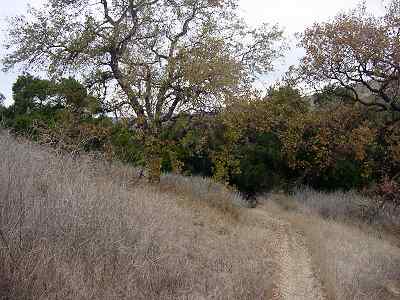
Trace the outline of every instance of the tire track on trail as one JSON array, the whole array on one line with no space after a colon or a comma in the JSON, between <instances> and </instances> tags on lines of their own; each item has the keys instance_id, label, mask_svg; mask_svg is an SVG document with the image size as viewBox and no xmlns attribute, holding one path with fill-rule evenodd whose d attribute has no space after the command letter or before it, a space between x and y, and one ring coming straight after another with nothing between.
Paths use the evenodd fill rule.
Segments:
<instances>
[{"instance_id":1,"label":"tire track on trail","mask_svg":"<svg viewBox=\"0 0 400 300\"><path fill-rule=\"evenodd\" d=\"M258 226L261 225L269 229L274 229L276 236L272 245L276 254L276 262L278 268L275 279L275 288L273 292L272 300L327 300L321 282L313 271L313 264L312 259L306 244L305 239L301 232L295 230L291 224L282 220L273 217L265 211L261 209L254 209L249 212L252 219L252 223L256 222Z\"/></svg>"}]
</instances>

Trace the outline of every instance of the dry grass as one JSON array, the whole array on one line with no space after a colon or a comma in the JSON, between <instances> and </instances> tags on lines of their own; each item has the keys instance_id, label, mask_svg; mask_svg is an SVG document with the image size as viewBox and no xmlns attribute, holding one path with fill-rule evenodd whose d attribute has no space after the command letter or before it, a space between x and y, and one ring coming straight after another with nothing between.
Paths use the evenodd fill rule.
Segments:
<instances>
[{"instance_id":1,"label":"dry grass","mask_svg":"<svg viewBox=\"0 0 400 300\"><path fill-rule=\"evenodd\" d=\"M231 190L227 187L214 181L210 178L196 177L186 177L174 174L165 174L161 179L160 186L162 191L168 191L182 196L187 200L198 202L197 205L202 204L202 203L210 207L218 210L229 218L230 217L234 220L239 219L239 207L248 207L249 202L243 199L239 193Z\"/></svg>"},{"instance_id":2,"label":"dry grass","mask_svg":"<svg viewBox=\"0 0 400 300\"><path fill-rule=\"evenodd\" d=\"M308 245L313 257L316 269L331 299L348 300L346 299L363 300L371 299L389 300L400 299L400 294L396 293L395 289L400 289L400 249L392 235L382 230L381 226L362 224L357 217L359 212L358 204L363 203L368 200L355 193L340 193L326 194L303 188L297 190L292 196L286 196L282 194L272 194L267 197L269 201L265 202L266 209L287 220L296 228L304 233L308 241ZM393 219L387 219L382 217L376 223L388 222Z\"/></svg>"},{"instance_id":3,"label":"dry grass","mask_svg":"<svg viewBox=\"0 0 400 300\"><path fill-rule=\"evenodd\" d=\"M137 181L137 171L126 166L106 163L86 157L76 158L58 155L38 146L25 142L18 142L4 133L0 134L0 299L270 299L277 268L272 247L279 244L273 221L254 219L250 211L239 207L245 204L239 195L207 179L166 175L162 178L160 186L150 186ZM351 193L322 194L306 189L300 189L290 197L280 194L270 195L269 200L260 209L268 209L268 214L291 223L294 230L301 230L307 239L316 271L332 299L369 299L392 300L400 298L395 294L400 284L400 249L379 226L363 225L354 221L360 212L358 204L366 202L362 197ZM398 215L384 213L373 225L398 222Z\"/></svg>"},{"instance_id":4,"label":"dry grass","mask_svg":"<svg viewBox=\"0 0 400 300\"><path fill-rule=\"evenodd\" d=\"M359 222L366 222L374 226L396 229L400 229L400 210L396 209L394 205L387 204L383 209L377 209L376 203L373 199L365 197L354 191L344 192L325 193L316 191L306 187L301 187L294 190L293 197L294 201L304 213L310 213L320 215L322 218L354 223L354 221Z\"/></svg>"},{"instance_id":5,"label":"dry grass","mask_svg":"<svg viewBox=\"0 0 400 300\"><path fill-rule=\"evenodd\" d=\"M313 251L315 252L320 251L319 255L319 259L323 261L325 270L325 277L331 284L334 288L337 299L352 299L356 300L379 299L398 299L398 295L391 293L388 289L388 284L395 281L398 286L400 282L400 249L391 244L387 241L367 234L353 227L328 221L320 223L308 223L305 228L312 240L320 241L319 249Z\"/></svg>"},{"instance_id":6,"label":"dry grass","mask_svg":"<svg viewBox=\"0 0 400 300\"><path fill-rule=\"evenodd\" d=\"M179 196L171 192L160 192L159 188L143 185L131 186L136 170L94 161L89 158L74 158L56 155L36 145L17 142L5 134L0 134L0 294L0 299L264 299L271 292L271 278L274 265L267 245L269 241L267 236L253 233L254 228L232 222L230 215L196 201L189 201L190 205L178 205L188 192L185 186ZM202 182L197 191L191 190L189 198L200 197ZM164 178L164 182L172 179Z\"/></svg>"}]
</instances>

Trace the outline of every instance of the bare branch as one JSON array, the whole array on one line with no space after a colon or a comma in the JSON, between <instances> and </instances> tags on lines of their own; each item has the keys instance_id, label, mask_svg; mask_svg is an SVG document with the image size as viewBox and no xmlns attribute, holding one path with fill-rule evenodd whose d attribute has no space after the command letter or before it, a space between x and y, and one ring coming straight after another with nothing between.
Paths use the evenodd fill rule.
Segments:
<instances>
[{"instance_id":1,"label":"bare branch","mask_svg":"<svg viewBox=\"0 0 400 300\"><path fill-rule=\"evenodd\" d=\"M109 0L101 0L102 5L103 3L104 12L104 16L107 21L114 26L115 26L116 22L113 20L109 14L108 1Z\"/></svg>"}]
</instances>

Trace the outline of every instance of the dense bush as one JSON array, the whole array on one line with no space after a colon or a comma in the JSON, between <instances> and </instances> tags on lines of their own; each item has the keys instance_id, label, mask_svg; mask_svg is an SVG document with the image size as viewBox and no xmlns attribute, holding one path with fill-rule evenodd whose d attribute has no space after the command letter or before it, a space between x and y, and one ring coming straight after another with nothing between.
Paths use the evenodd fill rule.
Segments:
<instances>
[{"instance_id":1,"label":"dense bush","mask_svg":"<svg viewBox=\"0 0 400 300\"><path fill-rule=\"evenodd\" d=\"M162 128L156 149L161 161L161 171L210 177L233 186L250 196L273 189L289 189L295 185L306 184L318 189L329 190L363 188L386 177L391 178L400 173L400 124L387 121L393 119L383 113L372 112L365 107L350 101L344 91L332 91L328 88L314 97L314 103L289 86L271 88L265 98L252 97L236 99L220 113L184 114L178 116ZM69 151L102 151L110 159L115 159L137 166L145 166L151 155L140 130L134 129L131 122L124 119L117 122L103 114L98 100L89 94L81 84L72 78L64 79L55 83L26 76L18 79L13 89L16 102L8 108L1 108L2 123L18 134L24 134Z\"/></svg>"},{"instance_id":2,"label":"dense bush","mask_svg":"<svg viewBox=\"0 0 400 300\"><path fill-rule=\"evenodd\" d=\"M224 118L227 134L226 145L235 151L230 151L230 156L220 150L220 171L230 178L232 182L245 191L258 192L292 182L310 185L318 189L329 190L361 188L386 176L392 177L399 173L399 123L393 123L388 127L384 114L370 111L366 107L334 95L329 98L325 95L325 100L315 105L306 102L297 91L285 86L272 90L266 98L236 101L232 106L227 108ZM256 139L262 136L275 137L272 143L264 139Z\"/></svg>"},{"instance_id":3,"label":"dense bush","mask_svg":"<svg viewBox=\"0 0 400 300\"><path fill-rule=\"evenodd\" d=\"M130 130L127 126L125 126L118 124L114 125L111 131L111 139L112 150L115 157L124 162L135 165L144 165L143 147L140 142L134 131Z\"/></svg>"},{"instance_id":4,"label":"dense bush","mask_svg":"<svg viewBox=\"0 0 400 300\"><path fill-rule=\"evenodd\" d=\"M239 147L240 163L240 172L232 176L230 183L236 186L241 190L251 195L261 191L271 190L273 188L282 185L285 181L291 175L286 163L283 161L281 144L277 136L271 133L258 133L245 144Z\"/></svg>"}]
</instances>

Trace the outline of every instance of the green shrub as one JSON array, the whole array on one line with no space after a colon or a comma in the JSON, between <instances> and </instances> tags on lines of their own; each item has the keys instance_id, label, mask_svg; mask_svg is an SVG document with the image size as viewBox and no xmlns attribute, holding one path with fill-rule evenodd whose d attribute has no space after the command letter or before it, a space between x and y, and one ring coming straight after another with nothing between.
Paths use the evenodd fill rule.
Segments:
<instances>
[{"instance_id":1,"label":"green shrub","mask_svg":"<svg viewBox=\"0 0 400 300\"><path fill-rule=\"evenodd\" d=\"M240 191L252 196L257 193L270 190L286 181L286 179L291 176L290 171L283 159L282 154L281 145L277 136L272 133L258 133L253 137L248 139L248 143L243 144L239 146L240 166L240 173L238 174L231 175L230 183L236 186Z\"/></svg>"},{"instance_id":2,"label":"green shrub","mask_svg":"<svg viewBox=\"0 0 400 300\"><path fill-rule=\"evenodd\" d=\"M135 134L135 132L122 125L115 125L112 131L111 136L111 143L115 157L123 162L131 164L136 166L140 165L144 165L144 145L141 144L139 139Z\"/></svg>"},{"instance_id":3,"label":"green shrub","mask_svg":"<svg viewBox=\"0 0 400 300\"><path fill-rule=\"evenodd\" d=\"M45 127L50 128L54 127L55 123L55 119L47 113L39 112L33 112L35 113L29 114L16 115L13 119L8 119L5 123L7 127L11 128L13 132L17 134L30 136L35 139L38 137L39 131L35 125L40 124Z\"/></svg>"},{"instance_id":4,"label":"green shrub","mask_svg":"<svg viewBox=\"0 0 400 300\"><path fill-rule=\"evenodd\" d=\"M360 188L368 182L368 178L363 177L363 169L359 162L354 160L346 159L338 159L335 164L333 168L329 168L320 174L311 174L307 177L305 177L305 184L309 185L318 190L325 190L329 191L340 190L348 191L356 188Z\"/></svg>"}]
</instances>

